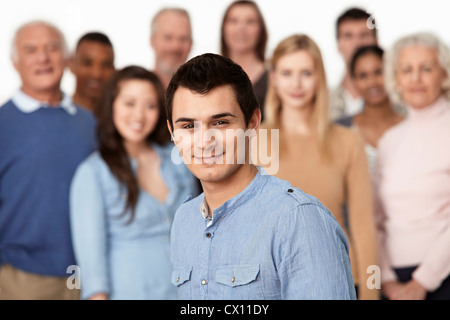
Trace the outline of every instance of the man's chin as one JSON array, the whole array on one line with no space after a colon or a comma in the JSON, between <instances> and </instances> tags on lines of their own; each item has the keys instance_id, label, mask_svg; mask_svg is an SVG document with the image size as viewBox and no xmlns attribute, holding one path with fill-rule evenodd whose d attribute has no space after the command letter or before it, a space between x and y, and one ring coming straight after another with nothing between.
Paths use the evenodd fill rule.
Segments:
<instances>
[{"instance_id":1,"label":"man's chin","mask_svg":"<svg viewBox=\"0 0 450 320\"><path fill-rule=\"evenodd\" d=\"M227 179L235 173L242 165L211 164L213 165L197 164L190 164L189 169L192 173L195 176L202 182L210 183L217 182L221 182Z\"/></svg>"},{"instance_id":2,"label":"man's chin","mask_svg":"<svg viewBox=\"0 0 450 320\"><path fill-rule=\"evenodd\" d=\"M172 75L173 75L184 62L170 62L164 61L159 64L160 70L162 70L165 74Z\"/></svg>"}]
</instances>

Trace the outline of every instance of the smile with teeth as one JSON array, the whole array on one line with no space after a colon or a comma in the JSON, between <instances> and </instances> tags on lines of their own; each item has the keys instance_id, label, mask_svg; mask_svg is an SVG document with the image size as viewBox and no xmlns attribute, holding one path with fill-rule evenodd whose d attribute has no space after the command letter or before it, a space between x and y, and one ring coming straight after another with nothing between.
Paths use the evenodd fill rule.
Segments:
<instances>
[{"instance_id":1,"label":"smile with teeth","mask_svg":"<svg viewBox=\"0 0 450 320\"><path fill-rule=\"evenodd\" d=\"M100 88L102 84L101 81L97 80L89 80L87 83L88 86L92 88L96 89Z\"/></svg>"},{"instance_id":2,"label":"smile with teeth","mask_svg":"<svg viewBox=\"0 0 450 320\"><path fill-rule=\"evenodd\" d=\"M381 93L383 91L379 88L372 88L368 90L367 89L367 93L370 95L377 95Z\"/></svg>"},{"instance_id":3,"label":"smile with teeth","mask_svg":"<svg viewBox=\"0 0 450 320\"><path fill-rule=\"evenodd\" d=\"M133 122L129 123L129 126L132 130L137 131L142 131L144 129L144 125L145 124L136 122Z\"/></svg>"},{"instance_id":4,"label":"smile with teeth","mask_svg":"<svg viewBox=\"0 0 450 320\"><path fill-rule=\"evenodd\" d=\"M36 70L36 74L39 75L48 74L53 72L53 68L49 67L50 68L45 68Z\"/></svg>"},{"instance_id":5,"label":"smile with teeth","mask_svg":"<svg viewBox=\"0 0 450 320\"><path fill-rule=\"evenodd\" d=\"M210 155L206 152L202 153L204 154L195 155L194 158L199 162L208 164L212 164L222 158L223 154L224 153L222 153L218 155L213 155L215 156Z\"/></svg>"}]
</instances>

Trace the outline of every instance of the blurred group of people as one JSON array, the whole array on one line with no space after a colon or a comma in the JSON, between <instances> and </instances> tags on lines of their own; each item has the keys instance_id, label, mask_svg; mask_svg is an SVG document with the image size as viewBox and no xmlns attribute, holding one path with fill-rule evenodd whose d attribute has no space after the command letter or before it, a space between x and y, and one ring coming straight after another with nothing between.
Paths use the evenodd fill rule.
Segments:
<instances>
[{"instance_id":1,"label":"blurred group of people","mask_svg":"<svg viewBox=\"0 0 450 320\"><path fill-rule=\"evenodd\" d=\"M117 70L114 61L114 47L106 34L91 31L80 37L73 53L69 53L63 35L56 26L44 21L31 21L16 30L11 53L12 62L21 79L21 87L0 109L0 299L177 299L176 287L171 284L170 234L175 212L188 196L198 196L203 186L182 162L175 163L165 106L165 93L175 71L187 61L193 42L189 13L181 8L164 8L152 19L150 44L156 56L153 71L133 64ZM368 28L369 14L360 8L349 8L336 20L336 42L347 68L338 88L329 88L321 50L314 40L306 34L295 33L280 41L268 59L265 54L268 35L264 18L255 1L236 0L224 12L221 28L220 54L241 66L251 81L261 112L261 129L279 130L279 147L276 157L278 171L274 175L315 197L331 211L348 239L352 275L358 299L450 299L450 52L446 44L430 32L405 35L388 50L379 47L376 28ZM76 87L72 98L61 91L60 84L66 65L76 77ZM67 268L73 265L81 267L81 290L68 287ZM374 287L368 284L370 266L380 267L380 283Z\"/></svg>"}]
</instances>

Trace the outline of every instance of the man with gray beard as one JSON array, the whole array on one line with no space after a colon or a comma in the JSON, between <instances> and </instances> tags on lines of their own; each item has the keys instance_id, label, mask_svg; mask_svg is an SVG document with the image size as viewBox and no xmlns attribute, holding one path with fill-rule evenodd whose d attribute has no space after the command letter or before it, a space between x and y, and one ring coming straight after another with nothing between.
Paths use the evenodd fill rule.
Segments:
<instances>
[{"instance_id":1,"label":"man with gray beard","mask_svg":"<svg viewBox=\"0 0 450 320\"><path fill-rule=\"evenodd\" d=\"M192 32L189 14L185 9L179 8L163 8L152 18L150 43L154 53L154 71L157 75L166 89L173 75L179 67L186 62L192 47Z\"/></svg>"}]
</instances>

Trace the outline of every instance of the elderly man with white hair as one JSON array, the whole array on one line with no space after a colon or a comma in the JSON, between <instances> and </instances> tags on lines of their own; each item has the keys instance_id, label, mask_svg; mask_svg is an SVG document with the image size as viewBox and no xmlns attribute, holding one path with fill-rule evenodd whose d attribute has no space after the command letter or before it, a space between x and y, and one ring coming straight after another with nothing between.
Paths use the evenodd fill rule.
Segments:
<instances>
[{"instance_id":1,"label":"elderly man with white hair","mask_svg":"<svg viewBox=\"0 0 450 320\"><path fill-rule=\"evenodd\" d=\"M181 65L186 62L192 47L192 31L189 13L184 8L170 7L166 7L158 11L153 18L151 24L151 30L150 45L154 52L154 70L163 84L166 89L173 75Z\"/></svg>"},{"instance_id":2,"label":"elderly man with white hair","mask_svg":"<svg viewBox=\"0 0 450 320\"><path fill-rule=\"evenodd\" d=\"M91 114L73 104L69 96L61 92L60 85L67 61L67 50L63 34L58 28L45 21L31 21L19 27L14 36L12 46L12 61L21 79L21 87L0 109L0 299L25 299L29 300L40 299L79 299L77 276L73 274L75 260L72 247L69 220L69 186L76 167L95 147L95 120Z\"/></svg>"}]
</instances>

